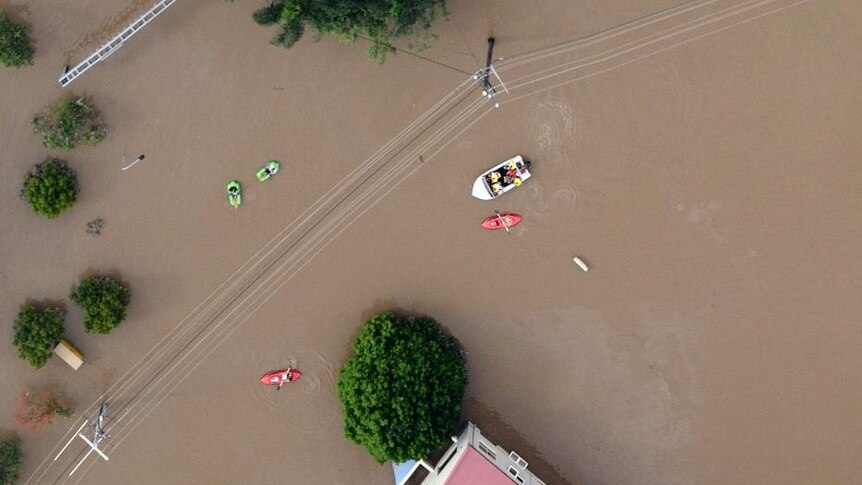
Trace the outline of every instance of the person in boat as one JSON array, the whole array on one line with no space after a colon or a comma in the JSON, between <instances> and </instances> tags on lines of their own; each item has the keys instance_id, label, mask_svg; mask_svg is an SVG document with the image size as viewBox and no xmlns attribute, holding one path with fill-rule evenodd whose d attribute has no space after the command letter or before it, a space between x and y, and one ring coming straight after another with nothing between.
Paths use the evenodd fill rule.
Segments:
<instances>
[{"instance_id":1,"label":"person in boat","mask_svg":"<svg viewBox=\"0 0 862 485\"><path fill-rule=\"evenodd\" d=\"M500 178L500 174L496 171L489 173L489 178L491 183L497 183Z\"/></svg>"},{"instance_id":2,"label":"person in boat","mask_svg":"<svg viewBox=\"0 0 862 485\"><path fill-rule=\"evenodd\" d=\"M507 170L506 175L512 178L516 177L519 173L520 166L518 163L514 162L510 162L507 167Z\"/></svg>"},{"instance_id":3,"label":"person in boat","mask_svg":"<svg viewBox=\"0 0 862 485\"><path fill-rule=\"evenodd\" d=\"M282 375L280 381L277 386L276 390L280 390L281 388L284 384L292 382L293 378L292 373L292 368L289 367Z\"/></svg>"},{"instance_id":4,"label":"person in boat","mask_svg":"<svg viewBox=\"0 0 862 485\"><path fill-rule=\"evenodd\" d=\"M228 190L231 195L237 195L238 191L238 188L235 186L231 186Z\"/></svg>"},{"instance_id":5,"label":"person in boat","mask_svg":"<svg viewBox=\"0 0 862 485\"><path fill-rule=\"evenodd\" d=\"M498 183L496 183L491 186L492 191L494 194L498 194L502 189L502 185Z\"/></svg>"},{"instance_id":6,"label":"person in boat","mask_svg":"<svg viewBox=\"0 0 862 485\"><path fill-rule=\"evenodd\" d=\"M520 186L522 183L522 179L521 181L520 177L515 177L513 182L515 185L516 186Z\"/></svg>"}]
</instances>

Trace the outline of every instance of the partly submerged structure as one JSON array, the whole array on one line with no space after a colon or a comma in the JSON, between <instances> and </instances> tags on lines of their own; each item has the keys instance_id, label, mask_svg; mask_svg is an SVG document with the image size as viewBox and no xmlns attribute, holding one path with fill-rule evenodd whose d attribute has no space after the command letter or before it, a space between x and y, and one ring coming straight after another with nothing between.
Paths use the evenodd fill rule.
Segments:
<instances>
[{"instance_id":1,"label":"partly submerged structure","mask_svg":"<svg viewBox=\"0 0 862 485\"><path fill-rule=\"evenodd\" d=\"M78 370L84 362L83 355L68 342L64 339L61 339L59 343L54 347L53 352L57 355L64 361L71 366L74 370Z\"/></svg>"},{"instance_id":2,"label":"partly submerged structure","mask_svg":"<svg viewBox=\"0 0 862 485\"><path fill-rule=\"evenodd\" d=\"M528 463L514 451L508 452L500 446L495 444L480 432L479 428L469 422L459 437L453 437L453 443L433 468L429 467L428 474L420 485L544 485L546 484L527 469Z\"/></svg>"},{"instance_id":3,"label":"partly submerged structure","mask_svg":"<svg viewBox=\"0 0 862 485\"><path fill-rule=\"evenodd\" d=\"M127 40L160 14L177 0L159 0L153 7L127 26L127 27L107 43L91 54L88 58L72 68L65 71L58 81L61 87L66 87L78 77L98 63L106 59L124 45Z\"/></svg>"}]
</instances>

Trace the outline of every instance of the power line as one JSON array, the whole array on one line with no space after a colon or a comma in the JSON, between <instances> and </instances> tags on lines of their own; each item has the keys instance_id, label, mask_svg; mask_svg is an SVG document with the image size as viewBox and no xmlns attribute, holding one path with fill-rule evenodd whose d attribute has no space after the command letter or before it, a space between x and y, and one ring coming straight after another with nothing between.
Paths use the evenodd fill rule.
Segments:
<instances>
[{"instance_id":1,"label":"power line","mask_svg":"<svg viewBox=\"0 0 862 485\"><path fill-rule=\"evenodd\" d=\"M451 19L462 38L466 47L471 55L475 61L477 66L481 66L479 58L475 54L463 30L455 17L452 17Z\"/></svg>"},{"instance_id":2,"label":"power line","mask_svg":"<svg viewBox=\"0 0 862 485\"><path fill-rule=\"evenodd\" d=\"M556 43L547 45L497 59L509 61L532 56L540 52L545 52L591 38L600 36L618 29L630 26L651 18L663 15L673 11L693 5L704 3L702 0L690 0L681 3L620 24L585 36L570 39ZM706 3L712 3L712 1L707 1Z\"/></svg>"},{"instance_id":3,"label":"power line","mask_svg":"<svg viewBox=\"0 0 862 485\"><path fill-rule=\"evenodd\" d=\"M411 51L399 48L388 43L383 43L383 45L391 50L403 53L414 57L463 74L472 75L473 73L467 71L421 55ZM358 34L357 37L372 42L376 42L363 34Z\"/></svg>"}]
</instances>

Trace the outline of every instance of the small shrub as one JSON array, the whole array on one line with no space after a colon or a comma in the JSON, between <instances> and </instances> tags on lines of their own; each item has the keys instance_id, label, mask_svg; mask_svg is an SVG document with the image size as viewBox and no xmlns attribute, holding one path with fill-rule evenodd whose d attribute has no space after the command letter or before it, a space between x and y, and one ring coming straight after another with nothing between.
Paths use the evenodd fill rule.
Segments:
<instances>
[{"instance_id":1,"label":"small shrub","mask_svg":"<svg viewBox=\"0 0 862 485\"><path fill-rule=\"evenodd\" d=\"M52 355L53 348L60 340L64 333L64 312L59 308L50 308L41 310L31 306L23 309L19 312L15 325L13 343L18 349L19 357L29 362L34 369L42 368Z\"/></svg>"},{"instance_id":2,"label":"small shrub","mask_svg":"<svg viewBox=\"0 0 862 485\"><path fill-rule=\"evenodd\" d=\"M107 276L91 276L83 279L79 286L73 288L70 293L70 298L77 306L81 307L84 313L83 321L86 332L91 333L106 334L118 326L126 317L126 307L130 301L131 291Z\"/></svg>"},{"instance_id":3,"label":"small shrub","mask_svg":"<svg viewBox=\"0 0 862 485\"><path fill-rule=\"evenodd\" d=\"M11 441L0 442L0 485L12 485L16 483L18 479L18 473L22 466L21 454L17 445Z\"/></svg>"},{"instance_id":4,"label":"small shrub","mask_svg":"<svg viewBox=\"0 0 862 485\"><path fill-rule=\"evenodd\" d=\"M13 416L18 424L32 432L37 432L43 427L53 423L53 419L55 415L63 417L71 417L74 413L64 402L49 391L45 391L40 393L22 392L19 397L19 412Z\"/></svg>"},{"instance_id":5,"label":"small shrub","mask_svg":"<svg viewBox=\"0 0 862 485\"><path fill-rule=\"evenodd\" d=\"M34 170L29 173L23 184L22 195L31 206L34 212L49 218L56 218L63 211L72 207L77 199L77 182L76 173L63 162L57 159L50 159L36 166Z\"/></svg>"},{"instance_id":6,"label":"small shrub","mask_svg":"<svg viewBox=\"0 0 862 485\"><path fill-rule=\"evenodd\" d=\"M87 227L86 232L87 234L96 235L100 235L103 225L103 221L100 217L87 223Z\"/></svg>"},{"instance_id":7,"label":"small shrub","mask_svg":"<svg viewBox=\"0 0 862 485\"><path fill-rule=\"evenodd\" d=\"M107 133L106 128L93 104L85 96L80 98L63 102L54 109L36 116L32 120L32 125L36 133L42 136L44 146L50 149L58 149L70 151L80 144L94 146L103 141Z\"/></svg>"},{"instance_id":8,"label":"small shrub","mask_svg":"<svg viewBox=\"0 0 862 485\"><path fill-rule=\"evenodd\" d=\"M0 11L0 61L9 67L20 67L32 64L34 50L25 26L12 22L4 12Z\"/></svg>"}]
</instances>

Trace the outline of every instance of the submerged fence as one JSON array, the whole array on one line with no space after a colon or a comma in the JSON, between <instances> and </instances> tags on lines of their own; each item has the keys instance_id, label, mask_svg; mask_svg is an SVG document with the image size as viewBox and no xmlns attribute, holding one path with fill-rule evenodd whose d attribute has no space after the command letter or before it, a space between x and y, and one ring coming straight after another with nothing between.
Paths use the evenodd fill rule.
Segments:
<instances>
[{"instance_id":1,"label":"submerged fence","mask_svg":"<svg viewBox=\"0 0 862 485\"><path fill-rule=\"evenodd\" d=\"M84 61L65 72L59 79L59 84L63 87L67 86L78 77L91 68L99 62L104 60L119 49L126 41L174 3L177 0L159 0L152 8L130 24L114 38L100 48Z\"/></svg>"}]
</instances>

